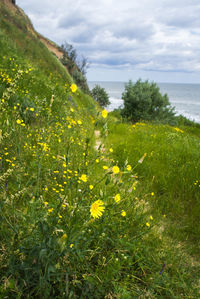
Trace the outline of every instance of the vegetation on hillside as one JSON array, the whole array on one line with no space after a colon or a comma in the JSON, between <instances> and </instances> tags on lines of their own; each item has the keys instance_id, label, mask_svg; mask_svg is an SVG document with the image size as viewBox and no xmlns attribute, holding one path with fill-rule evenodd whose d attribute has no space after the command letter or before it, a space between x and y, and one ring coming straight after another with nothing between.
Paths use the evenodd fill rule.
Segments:
<instances>
[{"instance_id":1,"label":"vegetation on hillside","mask_svg":"<svg viewBox=\"0 0 200 299\"><path fill-rule=\"evenodd\" d=\"M148 121L158 121L166 123L171 123L174 119L174 108L171 107L167 94L163 95L160 92L159 88L156 83L150 83L147 81L143 82L139 79L136 83L129 81L125 86L125 90L122 95L122 99L124 100L124 107L121 112L123 117L127 118L133 122L136 122L141 120Z\"/></svg>"},{"instance_id":2,"label":"vegetation on hillside","mask_svg":"<svg viewBox=\"0 0 200 299\"><path fill-rule=\"evenodd\" d=\"M95 101L97 101L101 107L105 108L106 107L110 104L109 97L105 89L103 88L99 85L95 85L93 89L91 90L91 94Z\"/></svg>"},{"instance_id":3,"label":"vegetation on hillside","mask_svg":"<svg viewBox=\"0 0 200 299\"><path fill-rule=\"evenodd\" d=\"M187 129L141 123L133 125L120 123L105 110L100 111L91 97L83 93L76 85L70 75L60 62L38 39L19 10L13 12L0 2L1 17L0 22L0 223L0 298L172 298L199 298L199 263L197 259L199 242L198 214L200 209L198 201L200 180L198 151L199 149L199 128L192 125Z\"/></svg>"},{"instance_id":4,"label":"vegetation on hillside","mask_svg":"<svg viewBox=\"0 0 200 299\"><path fill-rule=\"evenodd\" d=\"M78 59L78 55L76 50L72 45L65 42L65 43L61 45L60 50L62 51L63 55L60 59L61 63L65 66L76 83L85 93L90 93L89 90L87 83L86 74L87 69L89 66L87 59L84 57Z\"/></svg>"}]
</instances>

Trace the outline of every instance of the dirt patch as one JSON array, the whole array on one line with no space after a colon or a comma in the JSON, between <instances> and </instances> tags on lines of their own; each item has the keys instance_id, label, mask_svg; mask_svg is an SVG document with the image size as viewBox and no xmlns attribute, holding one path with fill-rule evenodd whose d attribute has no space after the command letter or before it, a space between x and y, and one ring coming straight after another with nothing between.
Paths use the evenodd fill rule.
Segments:
<instances>
[{"instance_id":1,"label":"dirt patch","mask_svg":"<svg viewBox=\"0 0 200 299\"><path fill-rule=\"evenodd\" d=\"M59 50L56 45L55 45L43 37L43 36L40 35L38 36L42 43L43 42L45 45L49 50L50 51L54 53L58 58L61 58L63 55L64 54L60 51Z\"/></svg>"},{"instance_id":2,"label":"dirt patch","mask_svg":"<svg viewBox=\"0 0 200 299\"><path fill-rule=\"evenodd\" d=\"M3 0L4 3L9 9L10 10L14 12L18 11L17 10L17 6L15 6L12 2L12 0Z\"/></svg>"},{"instance_id":3,"label":"dirt patch","mask_svg":"<svg viewBox=\"0 0 200 299\"><path fill-rule=\"evenodd\" d=\"M99 130L95 130L95 133L94 131L96 141L95 144L95 149L98 150L100 145L101 145L101 140L99 140L100 136L100 131Z\"/></svg>"}]
</instances>

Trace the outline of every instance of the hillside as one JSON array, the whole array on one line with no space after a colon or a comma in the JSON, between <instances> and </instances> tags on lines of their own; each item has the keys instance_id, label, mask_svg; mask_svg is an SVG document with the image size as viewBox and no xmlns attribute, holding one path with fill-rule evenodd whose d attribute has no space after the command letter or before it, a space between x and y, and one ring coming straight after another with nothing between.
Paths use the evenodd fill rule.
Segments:
<instances>
[{"instance_id":1,"label":"hillside","mask_svg":"<svg viewBox=\"0 0 200 299\"><path fill-rule=\"evenodd\" d=\"M59 60L61 53L55 44L36 32L28 18L20 8L7 0L0 2L0 196L0 298L130 298L198 298L200 294L199 279L199 236L200 228L198 222L200 208L199 203L200 166L199 157L199 129L195 127L184 127L178 128L147 123L127 124L99 109L93 99L77 87L69 73Z\"/></svg>"}]
</instances>

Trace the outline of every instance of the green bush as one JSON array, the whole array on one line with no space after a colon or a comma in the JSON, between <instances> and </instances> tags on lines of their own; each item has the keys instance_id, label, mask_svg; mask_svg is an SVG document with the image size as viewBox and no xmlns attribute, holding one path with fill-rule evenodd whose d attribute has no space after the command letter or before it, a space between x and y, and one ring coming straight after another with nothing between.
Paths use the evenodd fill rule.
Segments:
<instances>
[{"instance_id":1,"label":"green bush","mask_svg":"<svg viewBox=\"0 0 200 299\"><path fill-rule=\"evenodd\" d=\"M166 123L171 122L174 118L174 108L170 104L167 94L163 95L160 92L160 90L156 83L151 83L147 81L143 82L139 79L135 84L130 80L127 85L126 83L125 90L122 95L122 99L124 100L124 108L122 111L122 116L134 122L141 120L148 120L161 121Z\"/></svg>"},{"instance_id":2,"label":"green bush","mask_svg":"<svg viewBox=\"0 0 200 299\"><path fill-rule=\"evenodd\" d=\"M96 86L92 89L91 93L94 99L99 103L101 107L105 107L109 105L110 104L109 97L105 89L103 88L99 85L94 85Z\"/></svg>"}]
</instances>

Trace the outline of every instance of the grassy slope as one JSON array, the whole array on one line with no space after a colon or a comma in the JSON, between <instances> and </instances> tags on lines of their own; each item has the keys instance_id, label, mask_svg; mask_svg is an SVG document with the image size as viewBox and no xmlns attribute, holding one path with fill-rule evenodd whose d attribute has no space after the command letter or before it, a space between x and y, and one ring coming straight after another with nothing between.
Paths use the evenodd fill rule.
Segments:
<instances>
[{"instance_id":1,"label":"grassy slope","mask_svg":"<svg viewBox=\"0 0 200 299\"><path fill-rule=\"evenodd\" d=\"M110 132L108 140L109 144L114 146L115 159L122 165L128 160L131 165L135 164L145 152L147 155L142 164L137 166L136 171L143 181L141 188L145 188L148 193L154 192L156 200L150 200L154 197L149 196L148 199L155 210L159 209L162 214L168 214L173 220L178 222L181 230L186 233L181 237L194 240L198 252L199 248L199 241L198 237L200 232L200 228L198 224L198 217L200 211L199 198L199 180L200 172L199 149L200 141L199 137L187 132L187 127L184 131L178 128L168 126L147 124L143 123L139 123L132 126L126 124L116 125L112 124L110 127ZM200 129L196 129L196 133L200 134Z\"/></svg>"},{"instance_id":2,"label":"grassy slope","mask_svg":"<svg viewBox=\"0 0 200 299\"><path fill-rule=\"evenodd\" d=\"M190 255L190 247L171 238L165 231L177 229L178 235L174 234L179 240L190 233L195 243L198 230L197 224L192 231L192 221L198 221L198 184L193 184L199 179L197 150L200 140L192 135L178 132L166 126L138 126L134 129L129 125L111 123L106 148L113 147L114 152L100 148L94 151L94 132L95 126L102 128L103 136L107 134L106 120L99 120L92 98L79 91L74 94L70 91L71 78L59 61L38 39L31 28L29 21L18 9L10 11L1 2L0 37L1 76L0 101L0 197L1 242L0 253L0 294L4 299L8 296L15 298L104 298L107 294L107 298L197 298L199 265ZM93 201L101 199L104 203L106 208L102 216L95 221L90 218L90 208ZM138 168L128 172L124 164L127 159L129 164ZM119 174L113 174L112 167L118 163L121 170ZM137 162L146 151L147 156L141 166ZM122 198L117 204L113 197L118 193ZM176 217L181 223L181 229L174 223ZM163 273L159 274L164 262L166 266ZM121 215L123 209L126 213L125 217ZM193 217L187 217L187 210ZM137 171L139 178L134 177ZM87 174L87 179L82 174Z\"/></svg>"}]
</instances>

